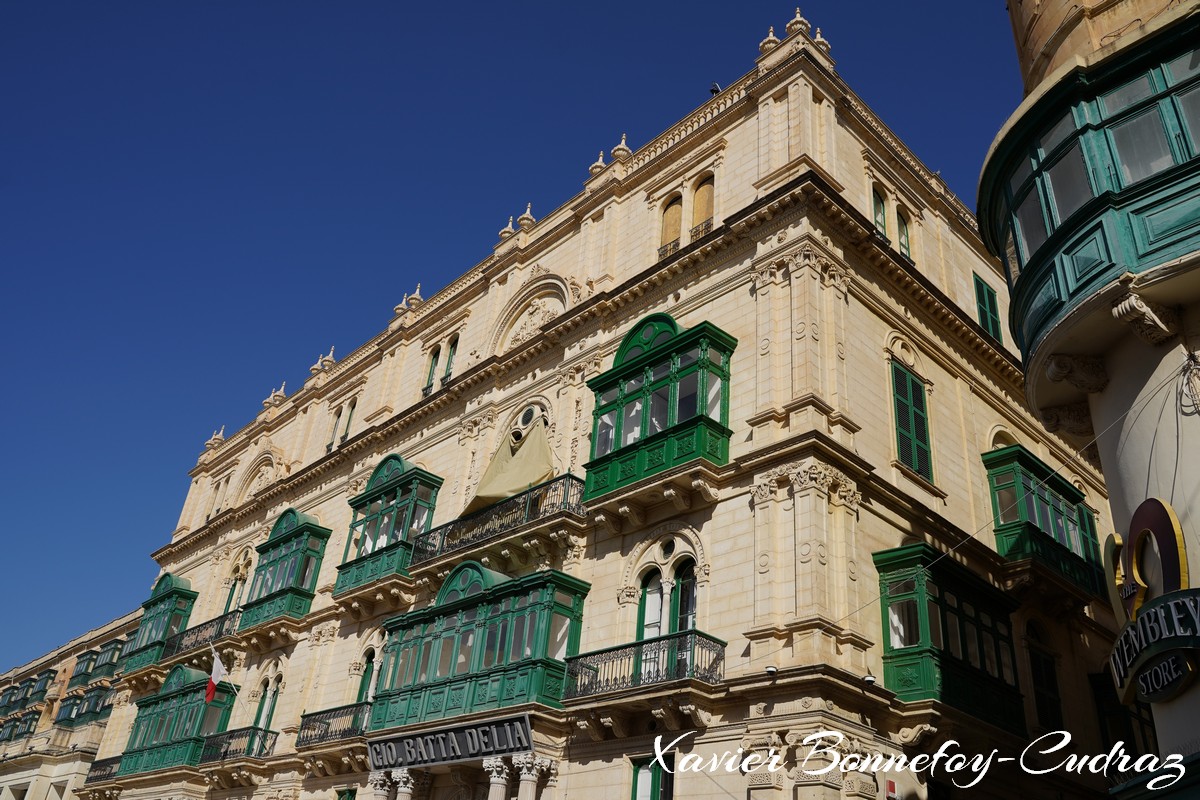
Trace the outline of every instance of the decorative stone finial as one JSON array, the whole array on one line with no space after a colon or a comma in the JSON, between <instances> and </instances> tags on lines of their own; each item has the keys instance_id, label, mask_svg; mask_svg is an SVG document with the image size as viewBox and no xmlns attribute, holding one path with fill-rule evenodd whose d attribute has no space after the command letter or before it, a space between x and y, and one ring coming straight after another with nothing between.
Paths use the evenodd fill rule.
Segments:
<instances>
[{"instance_id":1,"label":"decorative stone finial","mask_svg":"<svg viewBox=\"0 0 1200 800\"><path fill-rule=\"evenodd\" d=\"M219 431L214 431L211 437L205 443L205 450L211 450L215 449L225 440L224 433L225 427L223 424Z\"/></svg>"},{"instance_id":2,"label":"decorative stone finial","mask_svg":"<svg viewBox=\"0 0 1200 800\"><path fill-rule=\"evenodd\" d=\"M513 216L510 215L507 226L498 232L499 238L502 240L506 239L515 233L515 230L513 226Z\"/></svg>"},{"instance_id":3,"label":"decorative stone finial","mask_svg":"<svg viewBox=\"0 0 1200 800\"><path fill-rule=\"evenodd\" d=\"M282 404L286 398L286 381L281 384L280 389L273 389L266 399L262 403L263 407L266 408Z\"/></svg>"},{"instance_id":4,"label":"decorative stone finial","mask_svg":"<svg viewBox=\"0 0 1200 800\"><path fill-rule=\"evenodd\" d=\"M624 161L632 156L632 152L626 143L626 134L623 133L619 144L613 148L610 154L613 159L617 161Z\"/></svg>"},{"instance_id":5,"label":"decorative stone finial","mask_svg":"<svg viewBox=\"0 0 1200 800\"><path fill-rule=\"evenodd\" d=\"M771 51L778 45L780 41L774 34L773 25L769 30L767 37L759 43L759 49L761 54L765 54Z\"/></svg>"},{"instance_id":6,"label":"decorative stone finial","mask_svg":"<svg viewBox=\"0 0 1200 800\"><path fill-rule=\"evenodd\" d=\"M320 372L331 368L336 362L334 358L334 348L332 345L328 355L319 355L315 364L310 367L310 374L314 375Z\"/></svg>"},{"instance_id":7,"label":"decorative stone finial","mask_svg":"<svg viewBox=\"0 0 1200 800\"><path fill-rule=\"evenodd\" d=\"M519 227L523 230L528 230L533 226L536 220L531 213L531 203L529 203L526 210L517 220Z\"/></svg>"},{"instance_id":8,"label":"decorative stone finial","mask_svg":"<svg viewBox=\"0 0 1200 800\"><path fill-rule=\"evenodd\" d=\"M795 11L795 17L786 25L786 33L790 36L798 32L807 35L811 28L810 24L806 19L802 17L801 12L798 6Z\"/></svg>"},{"instance_id":9,"label":"decorative stone finial","mask_svg":"<svg viewBox=\"0 0 1200 800\"><path fill-rule=\"evenodd\" d=\"M814 43L817 47L827 54L829 54L831 47L830 43L822 37L821 29L818 27L815 34Z\"/></svg>"},{"instance_id":10,"label":"decorative stone finial","mask_svg":"<svg viewBox=\"0 0 1200 800\"><path fill-rule=\"evenodd\" d=\"M421 284L418 283L413 293L407 297L407 307L411 309L415 309L424 302L423 298L421 297L420 290Z\"/></svg>"},{"instance_id":11,"label":"decorative stone finial","mask_svg":"<svg viewBox=\"0 0 1200 800\"><path fill-rule=\"evenodd\" d=\"M603 159L603 151L601 150L598 155L597 161L590 165L589 172L593 177L604 170L606 166Z\"/></svg>"}]
</instances>

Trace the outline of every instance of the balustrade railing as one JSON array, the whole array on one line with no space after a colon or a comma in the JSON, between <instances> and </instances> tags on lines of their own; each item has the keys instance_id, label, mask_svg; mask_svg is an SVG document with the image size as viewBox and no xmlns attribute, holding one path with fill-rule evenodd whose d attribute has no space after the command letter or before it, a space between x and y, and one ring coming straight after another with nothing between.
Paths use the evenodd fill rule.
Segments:
<instances>
[{"instance_id":1,"label":"balustrade railing","mask_svg":"<svg viewBox=\"0 0 1200 800\"><path fill-rule=\"evenodd\" d=\"M85 783L96 783L112 779L117 774L121 761L121 756L117 756L109 758L93 761L86 776Z\"/></svg>"},{"instance_id":2,"label":"balustrade railing","mask_svg":"<svg viewBox=\"0 0 1200 800\"><path fill-rule=\"evenodd\" d=\"M236 610L195 627L186 630L172 636L165 640L160 658L165 658L201 647L237 632L241 611Z\"/></svg>"},{"instance_id":3,"label":"balustrade railing","mask_svg":"<svg viewBox=\"0 0 1200 800\"><path fill-rule=\"evenodd\" d=\"M369 717L371 705L368 701L303 715L297 738L297 747L309 746L361 736L365 733Z\"/></svg>"},{"instance_id":4,"label":"balustrade railing","mask_svg":"<svg viewBox=\"0 0 1200 800\"><path fill-rule=\"evenodd\" d=\"M711 232L713 228L713 220L711 217L690 229L689 239L693 242Z\"/></svg>"},{"instance_id":5,"label":"balustrade railing","mask_svg":"<svg viewBox=\"0 0 1200 800\"><path fill-rule=\"evenodd\" d=\"M696 630L689 630L579 655L567 660L567 683L563 698L577 698L689 678L715 685L723 680L725 642Z\"/></svg>"},{"instance_id":6,"label":"balustrade railing","mask_svg":"<svg viewBox=\"0 0 1200 800\"><path fill-rule=\"evenodd\" d=\"M658 248L658 259L661 260L677 252L680 247L680 239L676 238L676 239Z\"/></svg>"},{"instance_id":7,"label":"balustrade railing","mask_svg":"<svg viewBox=\"0 0 1200 800\"><path fill-rule=\"evenodd\" d=\"M262 758L271 754L278 736L278 732L270 731L256 727L248 727L209 736L206 738L199 760L200 764L241 757Z\"/></svg>"},{"instance_id":8,"label":"balustrade railing","mask_svg":"<svg viewBox=\"0 0 1200 800\"><path fill-rule=\"evenodd\" d=\"M584 482L572 475L563 475L476 512L426 532L415 539L410 563L414 565L441 555L466 548L500 533L514 529L534 520L565 512L585 516L586 512L582 504Z\"/></svg>"}]
</instances>

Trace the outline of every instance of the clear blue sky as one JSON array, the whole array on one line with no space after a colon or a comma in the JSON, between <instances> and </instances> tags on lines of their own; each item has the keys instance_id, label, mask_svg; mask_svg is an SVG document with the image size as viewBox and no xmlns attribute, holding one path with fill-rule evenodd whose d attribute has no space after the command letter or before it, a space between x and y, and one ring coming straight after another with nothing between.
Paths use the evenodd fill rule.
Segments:
<instances>
[{"instance_id":1,"label":"clear blue sky","mask_svg":"<svg viewBox=\"0 0 1200 800\"><path fill-rule=\"evenodd\" d=\"M43 2L0 5L0 267L3 271L2 504L0 670L22 663L141 604L158 569L149 556L173 531L201 444L221 424L232 432L249 421L273 386L300 387L310 364L333 344L344 355L388 324L392 307L420 280L426 297L490 253L498 229L531 202L538 218L577 192L599 150L608 151L625 131L635 149L705 100L712 81L726 85L750 69L769 24L781 34L795 7L785 2L544 3L264 2ZM989 142L1021 95L1004 0L931 0L918 4L865 0L807 0L803 13L831 42L839 73L913 150L974 208L975 182Z\"/></svg>"}]
</instances>

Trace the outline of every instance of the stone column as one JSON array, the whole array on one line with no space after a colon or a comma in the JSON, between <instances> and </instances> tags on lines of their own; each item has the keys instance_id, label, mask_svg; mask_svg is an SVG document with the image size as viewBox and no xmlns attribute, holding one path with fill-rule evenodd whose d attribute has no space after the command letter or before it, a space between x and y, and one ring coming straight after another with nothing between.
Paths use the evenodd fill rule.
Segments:
<instances>
[{"instance_id":1,"label":"stone column","mask_svg":"<svg viewBox=\"0 0 1200 800\"><path fill-rule=\"evenodd\" d=\"M370 772L367 781L369 789L370 788L372 800L388 800L391 793L392 781L390 772L386 770L375 770Z\"/></svg>"},{"instance_id":2,"label":"stone column","mask_svg":"<svg viewBox=\"0 0 1200 800\"><path fill-rule=\"evenodd\" d=\"M483 759L483 769L489 778L488 800L506 800L508 793L509 767L503 758L499 757Z\"/></svg>"},{"instance_id":3,"label":"stone column","mask_svg":"<svg viewBox=\"0 0 1200 800\"><path fill-rule=\"evenodd\" d=\"M395 800L413 800L417 790L420 786L421 780L424 775L423 771L400 768L391 772L392 779L396 786Z\"/></svg>"},{"instance_id":4,"label":"stone column","mask_svg":"<svg viewBox=\"0 0 1200 800\"><path fill-rule=\"evenodd\" d=\"M519 754L512 758L514 768L519 772L519 779L518 800L537 800L539 778L542 772L548 769L549 763L547 759L537 757L532 753Z\"/></svg>"}]
</instances>

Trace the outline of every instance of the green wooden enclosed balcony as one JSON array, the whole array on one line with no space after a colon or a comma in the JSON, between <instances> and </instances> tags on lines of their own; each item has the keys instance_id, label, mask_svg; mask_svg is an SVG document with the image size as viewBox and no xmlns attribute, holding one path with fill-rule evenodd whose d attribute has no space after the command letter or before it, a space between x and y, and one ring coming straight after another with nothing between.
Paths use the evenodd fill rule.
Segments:
<instances>
[{"instance_id":1,"label":"green wooden enclosed balcony","mask_svg":"<svg viewBox=\"0 0 1200 800\"><path fill-rule=\"evenodd\" d=\"M329 529L320 526L316 519L289 508L278 518L266 542L256 548L260 555L250 593L250 599L241 611L238 630L246 630L267 622L282 618L301 619L310 611L326 542L331 534Z\"/></svg>"},{"instance_id":2,"label":"green wooden enclosed balcony","mask_svg":"<svg viewBox=\"0 0 1200 800\"><path fill-rule=\"evenodd\" d=\"M1022 700L1016 679L1014 651L1009 617L1016 604L1008 597L955 563L944 559L931 547L920 542L872 554L879 573L884 630L884 685L903 701L936 700L1019 735L1025 732Z\"/></svg>"},{"instance_id":3,"label":"green wooden enclosed balcony","mask_svg":"<svg viewBox=\"0 0 1200 800\"><path fill-rule=\"evenodd\" d=\"M411 561L414 539L429 530L442 479L415 466L394 454L384 459L373 473L364 492L350 501L354 514L343 560L339 567L333 595L342 598L355 590L393 576L407 577L407 569Z\"/></svg>"},{"instance_id":4,"label":"green wooden enclosed balcony","mask_svg":"<svg viewBox=\"0 0 1200 800\"><path fill-rule=\"evenodd\" d=\"M564 513L585 517L586 511L582 504L584 481L572 475L563 475L518 494L422 534L414 540L411 555L411 565L419 564L446 554L463 550L538 520Z\"/></svg>"},{"instance_id":5,"label":"green wooden enclosed balcony","mask_svg":"<svg viewBox=\"0 0 1200 800\"><path fill-rule=\"evenodd\" d=\"M118 777L174 767L199 765L209 737L225 732L233 703L234 687L224 682L218 686L212 703L204 702L209 676L201 671L178 665L171 670L158 693L137 701L138 712L117 773Z\"/></svg>"},{"instance_id":6,"label":"green wooden enclosed balcony","mask_svg":"<svg viewBox=\"0 0 1200 800\"><path fill-rule=\"evenodd\" d=\"M161 657L166 640L186 628L197 593L191 590L189 580L166 573L156 583L149 600L142 604L144 611L137 631L125 642L118 668L123 672L129 673L157 663Z\"/></svg>"},{"instance_id":7,"label":"green wooden enclosed balcony","mask_svg":"<svg viewBox=\"0 0 1200 800\"><path fill-rule=\"evenodd\" d=\"M591 461L585 465L587 472L584 501L589 502L628 485L702 458L720 467L728 463L731 431L728 427L730 359L737 340L706 321L684 331L668 314L653 314L638 323L623 340L615 356L613 368L587 382L595 397Z\"/></svg>"},{"instance_id":8,"label":"green wooden enclosed balcony","mask_svg":"<svg viewBox=\"0 0 1200 800\"><path fill-rule=\"evenodd\" d=\"M377 730L463 714L530 703L560 707L566 674L566 661L577 649L583 602L589 585L552 569L514 579L467 561L448 574L434 604L387 621L388 640L379 674L378 690L371 708L369 729Z\"/></svg>"},{"instance_id":9,"label":"green wooden enclosed balcony","mask_svg":"<svg viewBox=\"0 0 1200 800\"><path fill-rule=\"evenodd\" d=\"M1039 565L1093 596L1103 596L1103 577L1093 513L1085 503L1083 493L1021 445L1013 445L982 454L982 461L987 468L992 497L997 551L1011 562L1028 562Z\"/></svg>"},{"instance_id":10,"label":"green wooden enclosed balcony","mask_svg":"<svg viewBox=\"0 0 1200 800\"><path fill-rule=\"evenodd\" d=\"M696 630L687 630L595 651L567 659L567 683L563 699L590 697L611 692L619 692L681 680L692 679L715 686L723 680L726 642Z\"/></svg>"}]
</instances>

